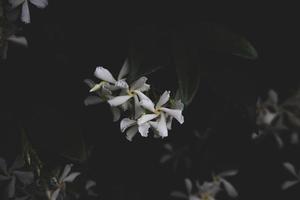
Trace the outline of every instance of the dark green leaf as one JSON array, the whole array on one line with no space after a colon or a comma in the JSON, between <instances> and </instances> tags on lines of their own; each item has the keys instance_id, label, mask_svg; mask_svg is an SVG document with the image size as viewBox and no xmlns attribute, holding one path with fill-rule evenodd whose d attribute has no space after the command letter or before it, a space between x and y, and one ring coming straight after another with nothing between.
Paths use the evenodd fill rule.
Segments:
<instances>
[{"instance_id":1,"label":"dark green leaf","mask_svg":"<svg viewBox=\"0 0 300 200\"><path fill-rule=\"evenodd\" d=\"M133 81L144 75L149 74L165 66L169 63L169 58L167 41L168 41L164 34L155 27L143 27L133 32L130 38L130 42L128 58L129 62L130 69L129 80Z\"/></svg>"},{"instance_id":2,"label":"dark green leaf","mask_svg":"<svg viewBox=\"0 0 300 200\"><path fill-rule=\"evenodd\" d=\"M178 91L181 99L184 104L187 105L191 102L196 93L199 86L200 78L200 65L199 54L196 46L190 38L185 37L185 34L175 33L173 39L173 51L174 61L176 69L178 79L179 87Z\"/></svg>"},{"instance_id":3,"label":"dark green leaf","mask_svg":"<svg viewBox=\"0 0 300 200\"><path fill-rule=\"evenodd\" d=\"M193 34L189 37L195 37L194 39L201 49L205 50L205 49L217 52L226 53L242 57L248 59L257 59L258 57L257 52L251 43L245 38L240 35L233 32L224 26L216 24L210 23L203 23L199 26L195 27L189 27L185 30Z\"/></svg>"}]
</instances>

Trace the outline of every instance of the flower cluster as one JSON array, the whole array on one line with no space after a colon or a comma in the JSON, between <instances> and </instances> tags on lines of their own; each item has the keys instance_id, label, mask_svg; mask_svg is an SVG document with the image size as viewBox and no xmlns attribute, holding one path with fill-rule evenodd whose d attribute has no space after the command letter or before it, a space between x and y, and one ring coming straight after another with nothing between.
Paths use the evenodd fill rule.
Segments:
<instances>
[{"instance_id":1,"label":"flower cluster","mask_svg":"<svg viewBox=\"0 0 300 200\"><path fill-rule=\"evenodd\" d=\"M202 185L197 180L196 183L196 188L193 188L193 185L191 180L187 178L185 180L185 184L187 192L187 194L184 193L179 191L173 191L170 196L181 199L194 200L215 200L216 195L224 189L230 197L234 198L238 196L238 193L232 184L228 182L225 178L226 177L233 176L237 174L237 170L229 170L231 171L226 171L219 174L215 176L213 176L213 180L209 182L205 181Z\"/></svg>"},{"instance_id":2,"label":"flower cluster","mask_svg":"<svg viewBox=\"0 0 300 200\"><path fill-rule=\"evenodd\" d=\"M282 136L287 135L289 136L289 143L293 144L297 144L299 141L299 133L300 121L297 113L299 108L299 98L298 94L294 95L287 99L281 104L279 104L279 100L278 95L274 90L268 90L267 98L263 101L259 96L256 106L256 123L258 131L252 134L252 139L258 139L263 137L267 135L273 135L279 147L282 148L285 144Z\"/></svg>"},{"instance_id":3,"label":"flower cluster","mask_svg":"<svg viewBox=\"0 0 300 200\"><path fill-rule=\"evenodd\" d=\"M120 118L122 113L129 113L129 116L127 116L121 120L120 125L121 132L126 132L126 138L130 141L139 132L143 137L147 137L150 129L152 129L155 137L168 137L168 130L171 130L172 122L174 118L181 124L184 122L184 118L182 114L183 108L183 104L180 100L170 99L170 91L165 91L160 97L158 101L155 103L145 94L150 91L150 86L147 82L147 77L141 77L129 84L126 80L126 77L129 73L129 67L128 60L125 61L116 80L111 73L105 67L97 67L94 74L101 81L96 84L91 79L86 79L85 82L90 88L90 92L95 93L85 99L85 105L91 105L103 102L107 102L110 106L114 117L114 121L118 121Z\"/></svg>"}]
</instances>

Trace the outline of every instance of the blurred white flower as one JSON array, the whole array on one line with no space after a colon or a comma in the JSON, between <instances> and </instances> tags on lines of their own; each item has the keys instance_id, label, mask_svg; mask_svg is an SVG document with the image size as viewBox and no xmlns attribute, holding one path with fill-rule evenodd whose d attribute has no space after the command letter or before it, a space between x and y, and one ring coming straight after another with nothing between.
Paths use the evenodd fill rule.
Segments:
<instances>
[{"instance_id":1,"label":"blurred white flower","mask_svg":"<svg viewBox=\"0 0 300 200\"><path fill-rule=\"evenodd\" d=\"M63 171L59 177L54 177L50 180L53 182L55 189L48 189L46 192L46 194L49 200L56 200L60 195L64 195L64 194L66 190L66 183L70 183L74 181L80 174L79 172L73 172L71 173L72 164L67 164L69 165L66 165Z\"/></svg>"},{"instance_id":2,"label":"blurred white flower","mask_svg":"<svg viewBox=\"0 0 300 200\"><path fill-rule=\"evenodd\" d=\"M299 183L300 181L300 170L297 174L295 167L291 164L292 163L287 162L283 163L284 168L292 175L293 175L294 179L293 180L289 180L284 182L281 187L283 191L284 190L285 190Z\"/></svg>"},{"instance_id":3,"label":"blurred white flower","mask_svg":"<svg viewBox=\"0 0 300 200\"><path fill-rule=\"evenodd\" d=\"M160 163L162 164L166 164L168 163L172 165L172 168L175 173L180 165L187 169L187 170L191 168L192 164L192 159L190 158L189 151L190 147L189 145L185 145L181 147L177 148L175 148L169 143L164 144L164 146L165 152L160 159Z\"/></svg>"},{"instance_id":4,"label":"blurred white flower","mask_svg":"<svg viewBox=\"0 0 300 200\"><path fill-rule=\"evenodd\" d=\"M16 190L17 180L21 182L23 185L23 187L33 183L34 179L34 175L32 172L26 171L21 171L20 169L24 167L25 162L24 161L21 157L17 157L10 168L8 170L6 162L3 158L0 158L0 183L2 182L6 183L6 194L8 198L14 198L15 196Z\"/></svg>"},{"instance_id":5,"label":"blurred white flower","mask_svg":"<svg viewBox=\"0 0 300 200\"><path fill-rule=\"evenodd\" d=\"M235 198L238 196L238 193L234 186L228 181L225 179L228 177L234 176L239 172L236 170L228 170L230 171L225 171L221 173L214 177L215 181L219 182L222 185L229 196Z\"/></svg>"},{"instance_id":6,"label":"blurred white flower","mask_svg":"<svg viewBox=\"0 0 300 200\"><path fill-rule=\"evenodd\" d=\"M94 192L93 188L96 186L96 182L92 180L88 180L85 185L85 190L87 191L87 195L90 196L96 197L100 196L98 194Z\"/></svg>"},{"instance_id":7,"label":"blurred white flower","mask_svg":"<svg viewBox=\"0 0 300 200\"><path fill-rule=\"evenodd\" d=\"M41 9L45 8L48 4L48 0L9 0L9 2L11 5L12 9L16 8L20 6L22 6L21 11L21 20L25 23L30 23L31 21L30 17L29 4L30 3Z\"/></svg>"},{"instance_id":8,"label":"blurred white flower","mask_svg":"<svg viewBox=\"0 0 300 200\"><path fill-rule=\"evenodd\" d=\"M196 183L196 189L193 189L193 185L191 180L187 178L185 180L185 184L187 192L187 194L184 193L179 191L175 191L171 193L172 198L173 197L190 200L215 200L216 195L220 192L222 191L222 186L223 186L225 190L230 197L235 198L239 195L238 194L235 188L226 180L225 181L225 177L233 176L237 174L237 170L230 170L232 171L228 171L218 174L217 176L213 176L213 180L209 182L205 181L201 186L197 180Z\"/></svg>"},{"instance_id":9,"label":"blurred white flower","mask_svg":"<svg viewBox=\"0 0 300 200\"><path fill-rule=\"evenodd\" d=\"M163 106L169 101L170 97L170 91L165 91L161 96L158 102L157 102L155 106L154 104L150 98L149 98L141 92L138 91L137 93L140 99L141 99L140 104L143 107L153 113L142 115L138 120L138 125L141 124L148 122L152 125L157 132L160 137L168 137L167 117L170 116L176 119L180 124L184 123L184 118L182 114L182 110L178 109L171 109ZM151 122L151 120L155 119L158 118L156 122Z\"/></svg>"}]
</instances>

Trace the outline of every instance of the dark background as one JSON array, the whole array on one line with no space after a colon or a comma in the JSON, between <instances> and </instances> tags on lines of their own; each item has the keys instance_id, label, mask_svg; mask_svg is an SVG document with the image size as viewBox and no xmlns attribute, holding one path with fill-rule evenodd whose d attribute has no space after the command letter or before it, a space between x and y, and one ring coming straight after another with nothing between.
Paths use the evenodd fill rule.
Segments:
<instances>
[{"instance_id":1,"label":"dark background","mask_svg":"<svg viewBox=\"0 0 300 200\"><path fill-rule=\"evenodd\" d=\"M299 62L298 55L299 38L298 25L298 14L292 6L288 7L281 5L255 5L251 2L240 5L216 5L212 6L166 3L162 4L146 3L132 4L127 3L110 5L93 1L65 1L51 1L45 10L31 9L32 23L23 28L29 42L29 48L25 49L10 45L8 55L8 59L1 63L1 124L0 155L12 159L19 150L18 127L25 127L37 149L41 149L45 162L52 164L58 162L69 162L53 156L65 146L75 149L73 142L60 140L66 132L75 134L83 133L86 144L94 147L89 162L80 165L89 166L90 174L97 182L100 195L105 199L167 199L171 190L183 190L183 179L187 177L207 179L212 170L217 171L233 168L239 168L240 172L238 176L232 179L240 194L239 199L298 199L300 186L296 186L284 192L280 191L280 184L289 177L282 167L282 162L289 160L297 163L299 149L294 146L279 150L272 138L255 145L249 137L255 128L253 112L257 96L265 94L270 87L278 91L282 100L289 95L290 91L298 86L299 80L297 70ZM258 61L248 61L228 55L217 55L213 65L204 69L208 75L202 80L196 97L193 102L185 111L185 124L174 128L169 137L163 140L137 137L130 144L119 130L119 123L113 123L108 105L103 104L95 106L85 107L83 101L88 94L88 87L82 82L86 78L91 78L96 65L108 66L116 75L126 57L130 34L136 29L142 26L160 27L163 31L188 24L197 24L204 21L225 25L249 39L258 51L259 57ZM196 129L202 132L208 128L213 130L207 140L200 145L198 154L193 155L194 161L192 170L187 171L181 168L175 174L168 165L164 166L159 164L159 159L163 152L162 144L168 141L178 146L185 144L193 144L192 130ZM163 89L175 88L174 70L170 67L151 75L150 83Z\"/></svg>"}]
</instances>

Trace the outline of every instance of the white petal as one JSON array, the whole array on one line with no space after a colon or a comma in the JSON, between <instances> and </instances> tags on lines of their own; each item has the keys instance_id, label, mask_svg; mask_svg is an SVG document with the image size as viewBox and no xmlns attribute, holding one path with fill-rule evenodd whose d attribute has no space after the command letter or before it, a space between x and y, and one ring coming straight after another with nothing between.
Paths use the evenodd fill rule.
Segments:
<instances>
[{"instance_id":1,"label":"white petal","mask_svg":"<svg viewBox=\"0 0 300 200\"><path fill-rule=\"evenodd\" d=\"M96 186L96 182L92 180L88 180L85 185L85 189L88 190L93 187Z\"/></svg>"},{"instance_id":2,"label":"white petal","mask_svg":"<svg viewBox=\"0 0 300 200\"><path fill-rule=\"evenodd\" d=\"M83 82L87 84L90 88L92 88L96 85L95 82L89 79L84 79L84 81Z\"/></svg>"},{"instance_id":3,"label":"white petal","mask_svg":"<svg viewBox=\"0 0 300 200\"><path fill-rule=\"evenodd\" d=\"M299 137L297 132L293 132L291 135L291 136L290 140L291 144L298 144L299 142Z\"/></svg>"},{"instance_id":4,"label":"white petal","mask_svg":"<svg viewBox=\"0 0 300 200\"><path fill-rule=\"evenodd\" d=\"M156 114L144 114L146 115L142 115L137 121L137 124L140 125L149 121L153 119L157 118L158 115Z\"/></svg>"},{"instance_id":5,"label":"white petal","mask_svg":"<svg viewBox=\"0 0 300 200\"><path fill-rule=\"evenodd\" d=\"M221 181L223 184L225 188L225 189L229 196L234 198L238 196L238 193L231 183L230 183L224 179L221 179Z\"/></svg>"},{"instance_id":6,"label":"white petal","mask_svg":"<svg viewBox=\"0 0 300 200\"><path fill-rule=\"evenodd\" d=\"M28 2L29 1L25 0L23 4L22 4L21 19L23 22L28 24L29 22L30 24L30 14L29 9Z\"/></svg>"},{"instance_id":7,"label":"white petal","mask_svg":"<svg viewBox=\"0 0 300 200\"><path fill-rule=\"evenodd\" d=\"M147 78L146 77L142 77L140 78L131 84L130 87L131 90L139 90L140 92L140 88L142 88L146 82L147 80Z\"/></svg>"},{"instance_id":8,"label":"white petal","mask_svg":"<svg viewBox=\"0 0 300 200\"><path fill-rule=\"evenodd\" d=\"M151 99L143 93L141 91L137 90L133 91L137 94L140 100L147 100L151 101Z\"/></svg>"},{"instance_id":9,"label":"white petal","mask_svg":"<svg viewBox=\"0 0 300 200\"><path fill-rule=\"evenodd\" d=\"M126 136L127 140L132 141L132 138L137 134L138 130L138 126L133 126L126 131Z\"/></svg>"},{"instance_id":10,"label":"white petal","mask_svg":"<svg viewBox=\"0 0 300 200\"><path fill-rule=\"evenodd\" d=\"M94 92L100 89L101 89L102 85L103 84L95 84L94 87L93 87L88 91L90 92Z\"/></svg>"},{"instance_id":11,"label":"white petal","mask_svg":"<svg viewBox=\"0 0 300 200\"><path fill-rule=\"evenodd\" d=\"M84 103L86 106L99 104L100 103L104 102L105 100L101 98L98 96L88 96L84 101Z\"/></svg>"},{"instance_id":12,"label":"white petal","mask_svg":"<svg viewBox=\"0 0 300 200\"><path fill-rule=\"evenodd\" d=\"M129 72L129 65L128 60L127 58L124 62L124 63L120 71L118 76L118 80L120 80L126 76Z\"/></svg>"},{"instance_id":13,"label":"white petal","mask_svg":"<svg viewBox=\"0 0 300 200\"><path fill-rule=\"evenodd\" d=\"M292 174L296 177L298 178L298 176L294 166L290 163L289 162L285 162L284 164L283 162L283 166Z\"/></svg>"},{"instance_id":14,"label":"white petal","mask_svg":"<svg viewBox=\"0 0 300 200\"><path fill-rule=\"evenodd\" d=\"M157 131L158 131L160 136L163 137L167 137L168 135L168 131L166 123L166 121L165 116L162 112L159 120L158 123Z\"/></svg>"},{"instance_id":15,"label":"white petal","mask_svg":"<svg viewBox=\"0 0 300 200\"><path fill-rule=\"evenodd\" d=\"M145 137L149 137L148 136L150 125L149 123L144 123L138 126L139 133L140 131L141 136Z\"/></svg>"},{"instance_id":16,"label":"white petal","mask_svg":"<svg viewBox=\"0 0 300 200\"><path fill-rule=\"evenodd\" d=\"M173 117L169 116L168 115L167 122L167 126L168 130L171 130L172 129L172 125Z\"/></svg>"},{"instance_id":17,"label":"white petal","mask_svg":"<svg viewBox=\"0 0 300 200\"><path fill-rule=\"evenodd\" d=\"M95 76L101 80L108 81L106 82L113 83L113 85L116 81L112 75L106 68L102 67L97 67L94 73Z\"/></svg>"},{"instance_id":18,"label":"white petal","mask_svg":"<svg viewBox=\"0 0 300 200\"><path fill-rule=\"evenodd\" d=\"M134 107L135 111L134 109L135 113L135 119L138 119L144 112L144 110L141 106L137 96L135 94L134 96Z\"/></svg>"},{"instance_id":19,"label":"white petal","mask_svg":"<svg viewBox=\"0 0 300 200\"><path fill-rule=\"evenodd\" d=\"M25 0L9 0L9 2L13 9L17 7L23 3L24 3Z\"/></svg>"},{"instance_id":20,"label":"white petal","mask_svg":"<svg viewBox=\"0 0 300 200\"><path fill-rule=\"evenodd\" d=\"M26 47L28 46L28 43L26 38L22 36L11 35L11 36L7 38L7 40L16 44Z\"/></svg>"},{"instance_id":21,"label":"white petal","mask_svg":"<svg viewBox=\"0 0 300 200\"><path fill-rule=\"evenodd\" d=\"M190 179L187 178L183 181L185 181L185 184L188 194L191 194L192 190L192 183Z\"/></svg>"},{"instance_id":22,"label":"white petal","mask_svg":"<svg viewBox=\"0 0 300 200\"><path fill-rule=\"evenodd\" d=\"M132 120L128 118L124 118L120 123L120 128L121 132L125 132L126 129L136 124L137 123L136 120Z\"/></svg>"},{"instance_id":23,"label":"white petal","mask_svg":"<svg viewBox=\"0 0 300 200\"><path fill-rule=\"evenodd\" d=\"M140 101L140 105L146 109L152 112L155 112L154 104L151 100L147 99L144 99Z\"/></svg>"},{"instance_id":24,"label":"white petal","mask_svg":"<svg viewBox=\"0 0 300 200\"><path fill-rule=\"evenodd\" d=\"M281 189L284 190L285 190L299 183L299 180L294 180L296 181L286 181L282 184Z\"/></svg>"},{"instance_id":25,"label":"white petal","mask_svg":"<svg viewBox=\"0 0 300 200\"><path fill-rule=\"evenodd\" d=\"M61 182L67 177L70 172L73 165L71 164L67 164L64 169L59 180L59 182Z\"/></svg>"},{"instance_id":26,"label":"white petal","mask_svg":"<svg viewBox=\"0 0 300 200\"><path fill-rule=\"evenodd\" d=\"M116 107L121 105L126 102L131 98L133 97L129 95L125 95L127 96L118 96L113 98L109 100L108 101L108 102L111 106Z\"/></svg>"},{"instance_id":27,"label":"white petal","mask_svg":"<svg viewBox=\"0 0 300 200\"><path fill-rule=\"evenodd\" d=\"M283 148L284 144L284 142L283 141L277 133L273 134L273 136L274 136L279 148Z\"/></svg>"},{"instance_id":28,"label":"white petal","mask_svg":"<svg viewBox=\"0 0 300 200\"><path fill-rule=\"evenodd\" d=\"M51 200L56 200L58 197L60 192L60 188L59 188L55 190L51 196Z\"/></svg>"},{"instance_id":29,"label":"white petal","mask_svg":"<svg viewBox=\"0 0 300 200\"><path fill-rule=\"evenodd\" d=\"M165 112L169 115L173 117L181 124L185 123L184 122L184 118L182 114L182 110L173 109L165 108L166 107L162 107L159 109Z\"/></svg>"},{"instance_id":30,"label":"white petal","mask_svg":"<svg viewBox=\"0 0 300 200\"><path fill-rule=\"evenodd\" d=\"M131 105L129 101L127 101L121 105L121 107L124 112L130 109Z\"/></svg>"},{"instance_id":31,"label":"white petal","mask_svg":"<svg viewBox=\"0 0 300 200\"><path fill-rule=\"evenodd\" d=\"M150 89L150 85L145 83L141 88L139 88L140 93L141 92L145 92L149 90Z\"/></svg>"},{"instance_id":32,"label":"white petal","mask_svg":"<svg viewBox=\"0 0 300 200\"><path fill-rule=\"evenodd\" d=\"M64 182L72 182L81 174L78 172L74 172L72 173L66 177L63 181Z\"/></svg>"},{"instance_id":33,"label":"white petal","mask_svg":"<svg viewBox=\"0 0 300 200\"><path fill-rule=\"evenodd\" d=\"M165 91L161 96L159 100L156 105L157 108L159 108L168 102L170 97L170 91Z\"/></svg>"},{"instance_id":34,"label":"white petal","mask_svg":"<svg viewBox=\"0 0 300 200\"><path fill-rule=\"evenodd\" d=\"M170 154L165 154L167 155L163 155L160 160L160 164L161 162L162 164L170 160L172 157Z\"/></svg>"},{"instance_id":35,"label":"white petal","mask_svg":"<svg viewBox=\"0 0 300 200\"><path fill-rule=\"evenodd\" d=\"M48 4L48 0L30 0L30 2L36 6L36 7L41 8L41 9L46 7Z\"/></svg>"},{"instance_id":36,"label":"white petal","mask_svg":"<svg viewBox=\"0 0 300 200\"><path fill-rule=\"evenodd\" d=\"M121 116L121 112L119 108L115 107L111 107L111 111L113 116L113 121L115 122L119 120Z\"/></svg>"},{"instance_id":37,"label":"white petal","mask_svg":"<svg viewBox=\"0 0 300 200\"><path fill-rule=\"evenodd\" d=\"M115 82L115 86L120 88L125 89L129 88L129 87L126 81L122 79L123 80L119 80Z\"/></svg>"}]
</instances>

